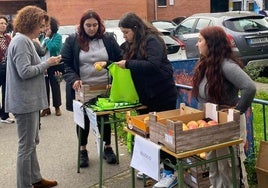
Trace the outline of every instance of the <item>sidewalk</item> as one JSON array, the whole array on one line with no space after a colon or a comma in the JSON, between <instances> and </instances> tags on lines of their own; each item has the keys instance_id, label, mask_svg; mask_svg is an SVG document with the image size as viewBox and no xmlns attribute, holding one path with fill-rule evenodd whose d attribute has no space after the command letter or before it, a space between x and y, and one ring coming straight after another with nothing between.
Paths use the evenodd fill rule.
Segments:
<instances>
[{"instance_id":1,"label":"sidewalk","mask_svg":"<svg viewBox=\"0 0 268 188\"><path fill-rule=\"evenodd\" d=\"M99 179L99 165L98 161L97 150L92 133L90 133L88 147L90 164L89 168L80 169L80 173L77 173L77 158L78 144L76 134L75 125L73 121L73 113L65 110L65 83L61 82L62 99L63 105L61 106L62 116L55 116L55 112L52 107L52 115L41 118L40 143L37 148L41 171L43 177L57 180L59 184L56 188L97 188ZM6 124L0 123L0 187L7 188L16 188L16 165L17 143L17 139L16 124ZM119 144L120 164L118 165L109 165L103 160L103 188L127 188L131 187L130 161L131 157L127 150L125 145ZM136 188L143 188L143 181L136 180ZM257 84L258 89L260 88L266 90L268 84ZM114 137L112 137L112 142L114 145Z\"/></svg>"},{"instance_id":2,"label":"sidewalk","mask_svg":"<svg viewBox=\"0 0 268 188\"><path fill-rule=\"evenodd\" d=\"M78 145L75 125L73 121L73 113L65 110L65 83L61 82L62 99L63 105L61 106L62 116L55 116L54 108L51 108L53 113L49 116L41 118L40 143L37 147L40 166L42 175L44 178L57 180L58 184L57 188L81 188L98 187L99 175L99 165L98 161L97 148L94 142L93 134L90 132L88 148L90 164L89 168L80 169L80 173L77 173L77 159ZM11 188L16 188L16 165L17 143L17 139L16 124L8 124L0 123L0 187ZM128 153L125 145L119 144L120 164L116 165L109 165L103 160L103 188L126 188L131 187L130 160L130 154ZM138 180L136 183L136 188L143 187L143 182ZM112 144L114 144L114 137L112 137Z\"/></svg>"}]
</instances>

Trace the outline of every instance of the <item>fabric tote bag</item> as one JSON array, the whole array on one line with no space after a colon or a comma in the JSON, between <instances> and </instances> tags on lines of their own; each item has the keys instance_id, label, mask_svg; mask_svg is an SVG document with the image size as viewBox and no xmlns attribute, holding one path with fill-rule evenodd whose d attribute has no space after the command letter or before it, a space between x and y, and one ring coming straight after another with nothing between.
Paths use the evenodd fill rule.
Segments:
<instances>
[{"instance_id":1,"label":"fabric tote bag","mask_svg":"<svg viewBox=\"0 0 268 188\"><path fill-rule=\"evenodd\" d=\"M113 63L109 66L108 67L109 71L113 79L112 80L112 84L110 92L110 97L109 97L112 102L125 102L133 104L139 103L139 98L134 84L132 79L130 70L128 69L124 69L120 68L117 64Z\"/></svg>"}]
</instances>

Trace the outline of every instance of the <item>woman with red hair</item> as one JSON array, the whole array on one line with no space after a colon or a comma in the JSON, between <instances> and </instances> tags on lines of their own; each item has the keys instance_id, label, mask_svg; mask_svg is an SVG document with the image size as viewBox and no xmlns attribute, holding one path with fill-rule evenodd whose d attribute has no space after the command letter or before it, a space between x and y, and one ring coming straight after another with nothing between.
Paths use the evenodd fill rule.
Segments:
<instances>
[{"instance_id":1,"label":"woman with red hair","mask_svg":"<svg viewBox=\"0 0 268 188\"><path fill-rule=\"evenodd\" d=\"M200 58L194 72L193 81L193 96L196 97L199 103L199 108L202 109L204 103L208 102L218 104L220 108L234 108L240 111L241 115L240 120L240 136L246 141L246 131L245 116L244 114L252 102L255 95L256 89L255 84L247 74L243 71L241 62L234 54L227 36L223 29L219 27L206 27L200 31L198 41L196 45L198 48L200 54ZM215 162L209 164L210 181L213 188L219 188L232 187L232 179L231 166L228 160L226 159ZM247 181L246 174L243 162L245 158L244 147L244 143L239 146L233 148L237 154L236 157L237 170L236 168L238 188L244 185L247 188ZM208 152L206 157L209 159L229 153L228 147L214 151ZM240 92L240 99L238 93Z\"/></svg>"}]
</instances>

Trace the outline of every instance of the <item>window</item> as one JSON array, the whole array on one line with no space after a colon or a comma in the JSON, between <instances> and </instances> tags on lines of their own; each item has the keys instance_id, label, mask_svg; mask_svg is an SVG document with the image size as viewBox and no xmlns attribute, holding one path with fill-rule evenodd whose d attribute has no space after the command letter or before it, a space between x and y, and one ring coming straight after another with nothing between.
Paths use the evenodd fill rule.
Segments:
<instances>
[{"instance_id":1,"label":"window","mask_svg":"<svg viewBox=\"0 0 268 188\"><path fill-rule=\"evenodd\" d=\"M158 6L167 6L167 1L165 0L157 0Z\"/></svg>"},{"instance_id":2,"label":"window","mask_svg":"<svg viewBox=\"0 0 268 188\"><path fill-rule=\"evenodd\" d=\"M199 20L196 26L194 33L198 33L199 31L205 27L210 26L211 26L211 20L207 19L199 19Z\"/></svg>"},{"instance_id":3,"label":"window","mask_svg":"<svg viewBox=\"0 0 268 188\"><path fill-rule=\"evenodd\" d=\"M191 33L191 31L195 22L196 22L196 19L190 19L186 21L180 24L181 25L177 28L176 33L178 35L187 34Z\"/></svg>"},{"instance_id":4,"label":"window","mask_svg":"<svg viewBox=\"0 0 268 188\"><path fill-rule=\"evenodd\" d=\"M233 2L233 11L241 11L242 3L240 2Z\"/></svg>"}]
</instances>

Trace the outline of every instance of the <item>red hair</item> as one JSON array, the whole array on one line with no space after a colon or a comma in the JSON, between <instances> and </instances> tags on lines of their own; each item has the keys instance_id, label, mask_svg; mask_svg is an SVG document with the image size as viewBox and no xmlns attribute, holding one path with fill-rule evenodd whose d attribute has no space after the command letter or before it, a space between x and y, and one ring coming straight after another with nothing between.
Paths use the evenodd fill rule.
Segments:
<instances>
[{"instance_id":1,"label":"red hair","mask_svg":"<svg viewBox=\"0 0 268 188\"><path fill-rule=\"evenodd\" d=\"M95 12L91 10L87 10L82 16L80 20L80 24L78 28L78 41L82 50L87 51L89 50L89 42L91 39L86 33L84 29L84 22L88 19L93 18L97 20L98 24L98 30L95 36L94 37L99 39L104 37L105 28L103 24L99 15Z\"/></svg>"},{"instance_id":2,"label":"red hair","mask_svg":"<svg viewBox=\"0 0 268 188\"><path fill-rule=\"evenodd\" d=\"M229 40L225 32L222 28L217 26L212 27L207 27L201 30L200 31L200 35L204 37L207 47L208 51L206 55L207 56L201 55L194 72L193 81L193 88L192 92L193 96L197 98L199 93L199 87L201 80L205 77L207 78L206 89L208 93L209 98L209 102L212 102L218 104L223 94L223 80L222 69L221 69L224 59L231 59L233 63L237 63L242 68L242 63L234 54Z\"/></svg>"}]
</instances>

